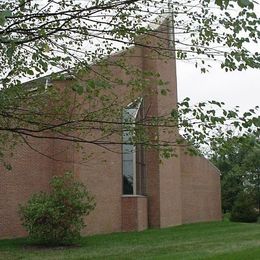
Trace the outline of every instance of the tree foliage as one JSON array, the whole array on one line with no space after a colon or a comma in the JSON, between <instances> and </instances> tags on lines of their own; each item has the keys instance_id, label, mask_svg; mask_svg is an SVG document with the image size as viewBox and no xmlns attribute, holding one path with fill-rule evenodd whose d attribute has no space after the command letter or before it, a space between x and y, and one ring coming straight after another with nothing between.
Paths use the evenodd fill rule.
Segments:
<instances>
[{"instance_id":1,"label":"tree foliage","mask_svg":"<svg viewBox=\"0 0 260 260\"><path fill-rule=\"evenodd\" d=\"M21 77L40 76L52 67L57 67L71 73L71 69L90 65L90 62L94 62L120 49L125 44L129 45L136 43L136 36L152 33L152 24L158 24L162 15L172 13L175 27L175 46L178 59L195 59L204 64L207 58L216 59L223 57L221 66L227 70L244 69L248 67L259 67L259 53L249 51L247 43L252 42L258 43L259 37L259 19L254 9L255 1L247 0L217 0L213 3L208 0L191 1L187 0L180 1L148 0L123 0L117 1L97 0L82 1L78 0L64 1L47 0L43 1L34 0L6 1L0 1L1 6L0 10L1 80L4 85L19 81ZM160 50L160 46L154 46L150 43L149 47Z\"/></svg>"},{"instance_id":2,"label":"tree foliage","mask_svg":"<svg viewBox=\"0 0 260 260\"><path fill-rule=\"evenodd\" d=\"M115 144L108 138L114 134L122 135L121 112L127 101L133 101L137 94L148 89L150 81L157 82L161 88L161 94L167 94L167 87L158 74L150 71L142 71L138 68L127 64L123 54L120 59L111 60L104 58L120 50L124 50L134 45L148 48L165 59L174 57L178 59L190 60L204 72L208 69L212 60L218 61L224 70L241 70L249 68L259 68L260 61L258 52L251 51L249 43L257 44L260 36L259 19L254 8L257 4L250 0L195 0L172 1L156 0L122 0L118 1L98 0L81 1L77 0L44 1L32 0L7 1L1 0L0 6L0 80L2 87L0 94L0 155L2 159L7 151L11 151L17 142L22 142L36 150L29 141L28 137L40 139L50 138L81 143L91 143L109 149L109 144ZM162 148L165 156L173 153L172 147L184 142L180 138L171 142L165 140L149 141L145 132L147 127L159 126L170 131L178 126L188 128L193 136L186 131L190 144L209 142L207 135L212 139L212 127L232 121L235 128L240 129L242 123L247 128L259 127L259 116L253 116L254 111L237 118L237 111L224 111L220 117L211 109L204 113L205 104L200 104L194 109L188 108L186 99L179 106L179 112L174 111L163 118L147 117L135 125L135 131L140 131L131 142L143 144L148 147ZM174 38L172 29L171 45L165 45L165 33L159 34L159 40L150 42L139 40L146 36L154 35L164 16L174 24ZM71 89L62 90L49 87L48 81L44 78L25 84L21 83L29 78L37 79L48 73L52 79L74 77L75 81ZM111 66L119 68L132 77L126 81L112 74L110 70ZM121 100L114 90L115 86L128 86L129 94ZM101 103L101 108L83 109L82 103L92 104L97 102ZM98 139L91 136L92 130L98 130L100 135ZM216 102L209 105L223 107L221 103ZM103 69L96 71L94 64L98 64ZM187 118L188 114L194 116Z\"/></svg>"},{"instance_id":3,"label":"tree foliage","mask_svg":"<svg viewBox=\"0 0 260 260\"><path fill-rule=\"evenodd\" d=\"M240 193L249 193L256 209L257 208L259 212L260 192L260 162L259 137L252 135L248 135L243 137L233 137L226 140L222 145L215 147L211 158L214 164L220 169L221 173L222 197L222 206L224 211L231 211Z\"/></svg>"},{"instance_id":4,"label":"tree foliage","mask_svg":"<svg viewBox=\"0 0 260 260\"><path fill-rule=\"evenodd\" d=\"M75 180L72 173L65 173L64 176L57 176L53 177L50 183L51 189L51 193L41 192L33 195L26 204L20 206L20 214L23 225L28 232L30 239L35 243L50 245L65 245L73 243L80 238L80 232L85 225L83 217L89 214L95 207L94 197L90 196L85 186L81 183Z\"/></svg>"},{"instance_id":5,"label":"tree foliage","mask_svg":"<svg viewBox=\"0 0 260 260\"><path fill-rule=\"evenodd\" d=\"M257 217L258 215L254 206L255 206L254 201L251 195L244 191L240 193L239 193L235 202L232 208L230 219L231 221L242 222L255 222L257 221Z\"/></svg>"}]
</instances>

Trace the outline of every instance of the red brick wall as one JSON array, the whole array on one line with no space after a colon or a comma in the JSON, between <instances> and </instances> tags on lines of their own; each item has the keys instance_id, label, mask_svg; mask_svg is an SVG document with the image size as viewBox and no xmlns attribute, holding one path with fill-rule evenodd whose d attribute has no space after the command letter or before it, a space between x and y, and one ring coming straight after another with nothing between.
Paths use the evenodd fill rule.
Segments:
<instances>
[{"instance_id":1,"label":"red brick wall","mask_svg":"<svg viewBox=\"0 0 260 260\"><path fill-rule=\"evenodd\" d=\"M85 234L108 233L121 231L121 206L122 184L121 154L105 151L101 148L94 145L86 145L85 148L93 152L93 158L87 161L82 164L78 164L80 155L75 154L75 173L82 182L86 184L90 193L94 195L96 203L96 208L86 219L87 227L82 231Z\"/></svg>"},{"instance_id":2,"label":"red brick wall","mask_svg":"<svg viewBox=\"0 0 260 260\"><path fill-rule=\"evenodd\" d=\"M122 228L121 226L122 231L140 231L144 230L148 228L147 201L147 197L141 196L122 196Z\"/></svg>"},{"instance_id":3,"label":"red brick wall","mask_svg":"<svg viewBox=\"0 0 260 260\"><path fill-rule=\"evenodd\" d=\"M196 156L190 156L184 153L182 149L181 157L182 183L182 222L187 223L209 221L214 221L221 220L221 204L220 177L219 172L209 161L204 158Z\"/></svg>"},{"instance_id":4,"label":"red brick wall","mask_svg":"<svg viewBox=\"0 0 260 260\"><path fill-rule=\"evenodd\" d=\"M20 223L20 219L18 213L18 205L26 202L32 194L41 191L49 191L49 181L52 175L53 161L32 150L24 145L18 145L15 149L15 156L11 161L12 167L12 171L8 171L2 167L0 169L0 238L23 236L26 234ZM40 151L47 154L52 154L53 148L52 142L48 140L39 142L34 140L28 140L32 146L36 148Z\"/></svg>"}]
</instances>

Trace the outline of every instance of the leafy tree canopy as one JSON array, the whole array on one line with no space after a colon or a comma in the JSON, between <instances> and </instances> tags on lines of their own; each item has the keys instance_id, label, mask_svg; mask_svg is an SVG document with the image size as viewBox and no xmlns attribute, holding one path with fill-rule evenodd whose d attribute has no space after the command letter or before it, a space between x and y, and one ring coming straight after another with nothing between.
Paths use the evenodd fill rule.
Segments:
<instances>
[{"instance_id":1,"label":"leafy tree canopy","mask_svg":"<svg viewBox=\"0 0 260 260\"><path fill-rule=\"evenodd\" d=\"M0 0L0 80L2 87L0 94L0 158L18 142L22 141L35 150L26 137L43 138L53 138L81 143L92 143L103 147L111 144L110 135L123 132L118 119L126 100L134 97L133 92L142 90L147 87L147 77L162 86L161 94L168 94L159 75L130 66L122 59L107 63L104 57L133 45L146 47L166 58L173 56L173 50L177 59L191 60L205 72L213 59L219 62L222 68L228 71L259 67L260 61L259 53L251 50L249 43L258 43L260 34L259 27L260 20L255 10L257 3L252 0L195 0L170 1L162 0L92 0L86 1L74 0L46 1L30 0ZM243 115L239 116L236 110L232 111L222 110L221 115L215 114L214 108L209 109L200 103L194 110L187 106L189 100L184 100L179 106L179 112L174 111L164 118L147 118L135 126L140 132L144 131L144 127L157 125L170 129L183 126L194 134L192 138L188 133L189 143L210 142L205 136L211 131L210 140L213 136L212 130L215 125L230 123L238 130L242 127L256 129L259 125L259 116L255 116L255 110ZM58 77L73 75L77 79L77 83L73 84L74 98L58 89L49 88L45 78L22 86L21 82L29 78L38 78L46 74L59 71ZM161 22L163 17L168 17L173 21L175 33L170 47L165 45L165 35L160 33L158 41L148 42L137 40L145 36L151 36ZM171 146L180 144L181 140L170 143L162 140L158 143L150 143L144 134L138 134L132 142L165 148L164 155L171 155ZM111 90L113 85L126 85L131 89L129 96L119 103L118 96ZM111 65L116 66L132 77L127 83L120 78L116 78L108 72ZM86 102L101 101L102 109L87 110L82 108L82 99ZM101 136L97 139L92 138L90 132L97 129L97 123ZM103 70L99 72L94 70L92 64L102 64ZM84 79L87 73L96 74L95 79ZM222 107L223 103L211 102L212 106ZM79 102L76 96L82 96ZM187 119L187 114L194 115ZM77 135L72 134L76 129ZM58 74L53 74L54 79Z\"/></svg>"},{"instance_id":2,"label":"leafy tree canopy","mask_svg":"<svg viewBox=\"0 0 260 260\"><path fill-rule=\"evenodd\" d=\"M1 71L0 78L3 85L8 85L12 82L18 82L22 77L35 76L41 76L51 68L56 68L70 72L76 66L86 66L93 62L122 48L134 43L137 36L151 33L151 31L161 20L162 15L172 13L175 27L175 46L178 59L194 59L201 64L204 71L207 59L220 60L221 67L227 70L242 70L249 67L258 68L260 63L259 53L250 51L248 43L252 42L257 43L260 35L259 26L259 18L254 10L258 5L254 0L198 0L194 1L186 0L177 1L169 0L122 0L118 1L98 0L79 1L81 0L60 1L48 0L43 1L33 0L6 1L2 0L0 4L0 35L1 55L0 65ZM160 48L151 44L149 47Z\"/></svg>"},{"instance_id":3,"label":"leafy tree canopy","mask_svg":"<svg viewBox=\"0 0 260 260\"><path fill-rule=\"evenodd\" d=\"M238 193L248 192L255 203L255 207L259 209L260 195L260 144L259 137L257 138L253 135L248 135L243 137L233 137L228 139L220 145L213 147L214 151L211 158L213 162L221 171L222 193L222 199L223 209L226 211L230 211L238 197Z\"/></svg>"}]
</instances>

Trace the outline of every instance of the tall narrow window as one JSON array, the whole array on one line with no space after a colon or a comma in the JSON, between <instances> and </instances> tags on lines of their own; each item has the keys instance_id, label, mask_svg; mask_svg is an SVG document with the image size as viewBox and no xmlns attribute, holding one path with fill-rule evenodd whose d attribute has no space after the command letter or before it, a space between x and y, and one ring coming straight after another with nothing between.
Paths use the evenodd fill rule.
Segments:
<instances>
[{"instance_id":1,"label":"tall narrow window","mask_svg":"<svg viewBox=\"0 0 260 260\"><path fill-rule=\"evenodd\" d=\"M145 169L144 158L144 152L142 144L134 145L133 141L135 134L135 123L143 118L143 102L141 98L138 98L137 100L127 106L123 111L123 124L124 122L123 140L123 194L143 195L145 191L144 189L145 185L144 180Z\"/></svg>"}]
</instances>

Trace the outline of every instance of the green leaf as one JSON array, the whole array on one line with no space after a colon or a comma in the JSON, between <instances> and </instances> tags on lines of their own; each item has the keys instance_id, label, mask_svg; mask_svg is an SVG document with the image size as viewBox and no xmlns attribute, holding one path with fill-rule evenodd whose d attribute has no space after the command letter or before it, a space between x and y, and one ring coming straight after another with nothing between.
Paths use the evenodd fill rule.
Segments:
<instances>
[{"instance_id":1,"label":"green leaf","mask_svg":"<svg viewBox=\"0 0 260 260\"><path fill-rule=\"evenodd\" d=\"M238 5L241 7L250 7L248 6L252 5L251 1L247 0L238 0Z\"/></svg>"},{"instance_id":2,"label":"green leaf","mask_svg":"<svg viewBox=\"0 0 260 260\"><path fill-rule=\"evenodd\" d=\"M6 17L8 17L12 16L12 12L9 10L3 10L5 11L1 11L0 14L0 25L3 26L4 25L6 21Z\"/></svg>"},{"instance_id":3,"label":"green leaf","mask_svg":"<svg viewBox=\"0 0 260 260\"><path fill-rule=\"evenodd\" d=\"M215 4L216 4L221 7L223 3L223 0L215 0Z\"/></svg>"},{"instance_id":4,"label":"green leaf","mask_svg":"<svg viewBox=\"0 0 260 260\"><path fill-rule=\"evenodd\" d=\"M166 96L167 94L167 90L165 89L161 89L161 95Z\"/></svg>"},{"instance_id":5,"label":"green leaf","mask_svg":"<svg viewBox=\"0 0 260 260\"><path fill-rule=\"evenodd\" d=\"M90 88L94 89L96 85L94 80L88 80L88 82L87 83Z\"/></svg>"},{"instance_id":6,"label":"green leaf","mask_svg":"<svg viewBox=\"0 0 260 260\"><path fill-rule=\"evenodd\" d=\"M81 95L84 93L84 89L82 85L78 84L74 84L76 85L73 85L72 89L78 94Z\"/></svg>"},{"instance_id":7,"label":"green leaf","mask_svg":"<svg viewBox=\"0 0 260 260\"><path fill-rule=\"evenodd\" d=\"M221 7L222 8L227 8L227 7L229 4L230 0L215 0L215 4Z\"/></svg>"},{"instance_id":8,"label":"green leaf","mask_svg":"<svg viewBox=\"0 0 260 260\"><path fill-rule=\"evenodd\" d=\"M34 74L33 70L29 69L25 72L29 75L34 75Z\"/></svg>"},{"instance_id":9,"label":"green leaf","mask_svg":"<svg viewBox=\"0 0 260 260\"><path fill-rule=\"evenodd\" d=\"M7 49L6 54L9 59L11 59L12 58L14 53L15 49L14 45L12 45Z\"/></svg>"}]
</instances>

